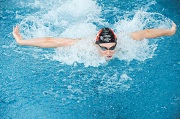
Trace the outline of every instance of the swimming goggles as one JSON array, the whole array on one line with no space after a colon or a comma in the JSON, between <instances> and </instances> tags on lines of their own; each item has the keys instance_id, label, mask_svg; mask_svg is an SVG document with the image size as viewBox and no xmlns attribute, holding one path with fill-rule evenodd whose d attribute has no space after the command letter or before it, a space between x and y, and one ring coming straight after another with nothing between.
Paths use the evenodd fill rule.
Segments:
<instances>
[{"instance_id":1,"label":"swimming goggles","mask_svg":"<svg viewBox=\"0 0 180 119\"><path fill-rule=\"evenodd\" d=\"M108 49L109 48L101 46L98 44L102 51L103 49L103 51L110 50L114 50L116 46L116 44Z\"/></svg>"}]
</instances>

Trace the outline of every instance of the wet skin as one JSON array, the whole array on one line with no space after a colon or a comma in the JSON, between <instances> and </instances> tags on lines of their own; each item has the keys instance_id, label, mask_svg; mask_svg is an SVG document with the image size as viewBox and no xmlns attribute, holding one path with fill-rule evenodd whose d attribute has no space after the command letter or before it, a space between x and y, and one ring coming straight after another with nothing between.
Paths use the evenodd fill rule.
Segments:
<instances>
[{"instance_id":1,"label":"wet skin","mask_svg":"<svg viewBox=\"0 0 180 119\"><path fill-rule=\"evenodd\" d=\"M114 43L102 43L98 45L96 43L97 48L98 46L98 51L100 55L101 56L105 57L107 60L112 59L113 56L115 52L115 48L114 50L110 50L108 49L112 47L116 44ZM101 46L102 47L106 47L108 50L103 51L100 47ZM100 45L100 46L99 47L99 45Z\"/></svg>"}]
</instances>

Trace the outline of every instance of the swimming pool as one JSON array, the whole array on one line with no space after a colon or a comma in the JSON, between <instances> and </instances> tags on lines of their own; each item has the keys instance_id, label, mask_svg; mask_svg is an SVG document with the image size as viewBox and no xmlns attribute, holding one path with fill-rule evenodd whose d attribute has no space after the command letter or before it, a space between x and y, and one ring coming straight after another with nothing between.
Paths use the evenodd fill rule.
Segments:
<instances>
[{"instance_id":1,"label":"swimming pool","mask_svg":"<svg viewBox=\"0 0 180 119\"><path fill-rule=\"evenodd\" d=\"M0 117L3 119L178 119L180 116L180 83L179 85L180 77L180 54L179 56L180 44L179 39L180 33L178 29L174 36L170 37L165 37L137 42L123 36L123 33L127 33L145 28L169 28L172 20L176 23L179 28L180 8L178 0L149 0L145 1L141 0L114 0L112 3L107 0L61 0L53 1L29 0L25 2L18 0L0 1L0 47L1 56L0 71ZM92 51L91 47L88 44L90 40L84 40L82 44L79 44L71 48L45 49L30 47L21 47L16 44L12 36L12 28L15 24L19 24L23 37L26 39L33 37L51 36L56 37L85 37L94 34L103 26L110 27L121 34L118 34L121 50L116 53L117 57L111 61L107 62L92 55L90 56L85 50Z\"/></svg>"}]
</instances>

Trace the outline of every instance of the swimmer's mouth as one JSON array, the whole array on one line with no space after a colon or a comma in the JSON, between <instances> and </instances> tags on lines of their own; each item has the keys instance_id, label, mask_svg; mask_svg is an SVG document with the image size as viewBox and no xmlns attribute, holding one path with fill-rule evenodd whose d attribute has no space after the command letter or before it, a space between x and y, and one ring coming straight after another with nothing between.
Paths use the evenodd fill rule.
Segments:
<instances>
[{"instance_id":1,"label":"swimmer's mouth","mask_svg":"<svg viewBox=\"0 0 180 119\"><path fill-rule=\"evenodd\" d=\"M108 59L112 58L112 56L107 56Z\"/></svg>"}]
</instances>

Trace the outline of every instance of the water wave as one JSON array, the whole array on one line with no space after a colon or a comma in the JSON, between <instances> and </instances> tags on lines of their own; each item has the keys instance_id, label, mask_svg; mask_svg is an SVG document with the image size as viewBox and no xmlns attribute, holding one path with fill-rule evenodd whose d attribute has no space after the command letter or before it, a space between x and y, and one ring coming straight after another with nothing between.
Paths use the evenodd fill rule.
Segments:
<instances>
[{"instance_id":1,"label":"water wave","mask_svg":"<svg viewBox=\"0 0 180 119\"><path fill-rule=\"evenodd\" d=\"M17 18L22 19L20 24L22 33L25 39L36 37L44 37L48 36L57 37L80 38L83 38L83 40L79 42L74 46L65 48L63 47L56 49L54 54L50 57L53 59L69 65L72 65L78 63L82 63L86 66L98 66L106 62L103 58L99 57L95 47L93 44L96 34L99 30L97 24L105 26L110 26L101 16L102 12L104 13L102 6L95 1L91 0L71 0L47 1L42 1L38 0L28 4L28 6L33 8L37 8L40 10L30 15L21 16L17 14ZM111 25L111 28L116 31L118 38L118 42L117 51L115 57L121 60L125 60L129 62L135 59L136 60L143 61L154 56L155 51L158 45L156 40L149 42L149 40L145 39L142 41L134 41L127 35L130 33L137 30L141 30L147 28L169 28L171 21L160 13L156 13L146 12L150 6L155 4L155 1L149 3L139 10L133 11L130 13L125 12L124 16L118 16L124 19L120 19L113 25ZM113 9L115 13L113 14L118 14L118 9ZM92 37L87 37L91 35L95 35Z\"/></svg>"}]
</instances>

